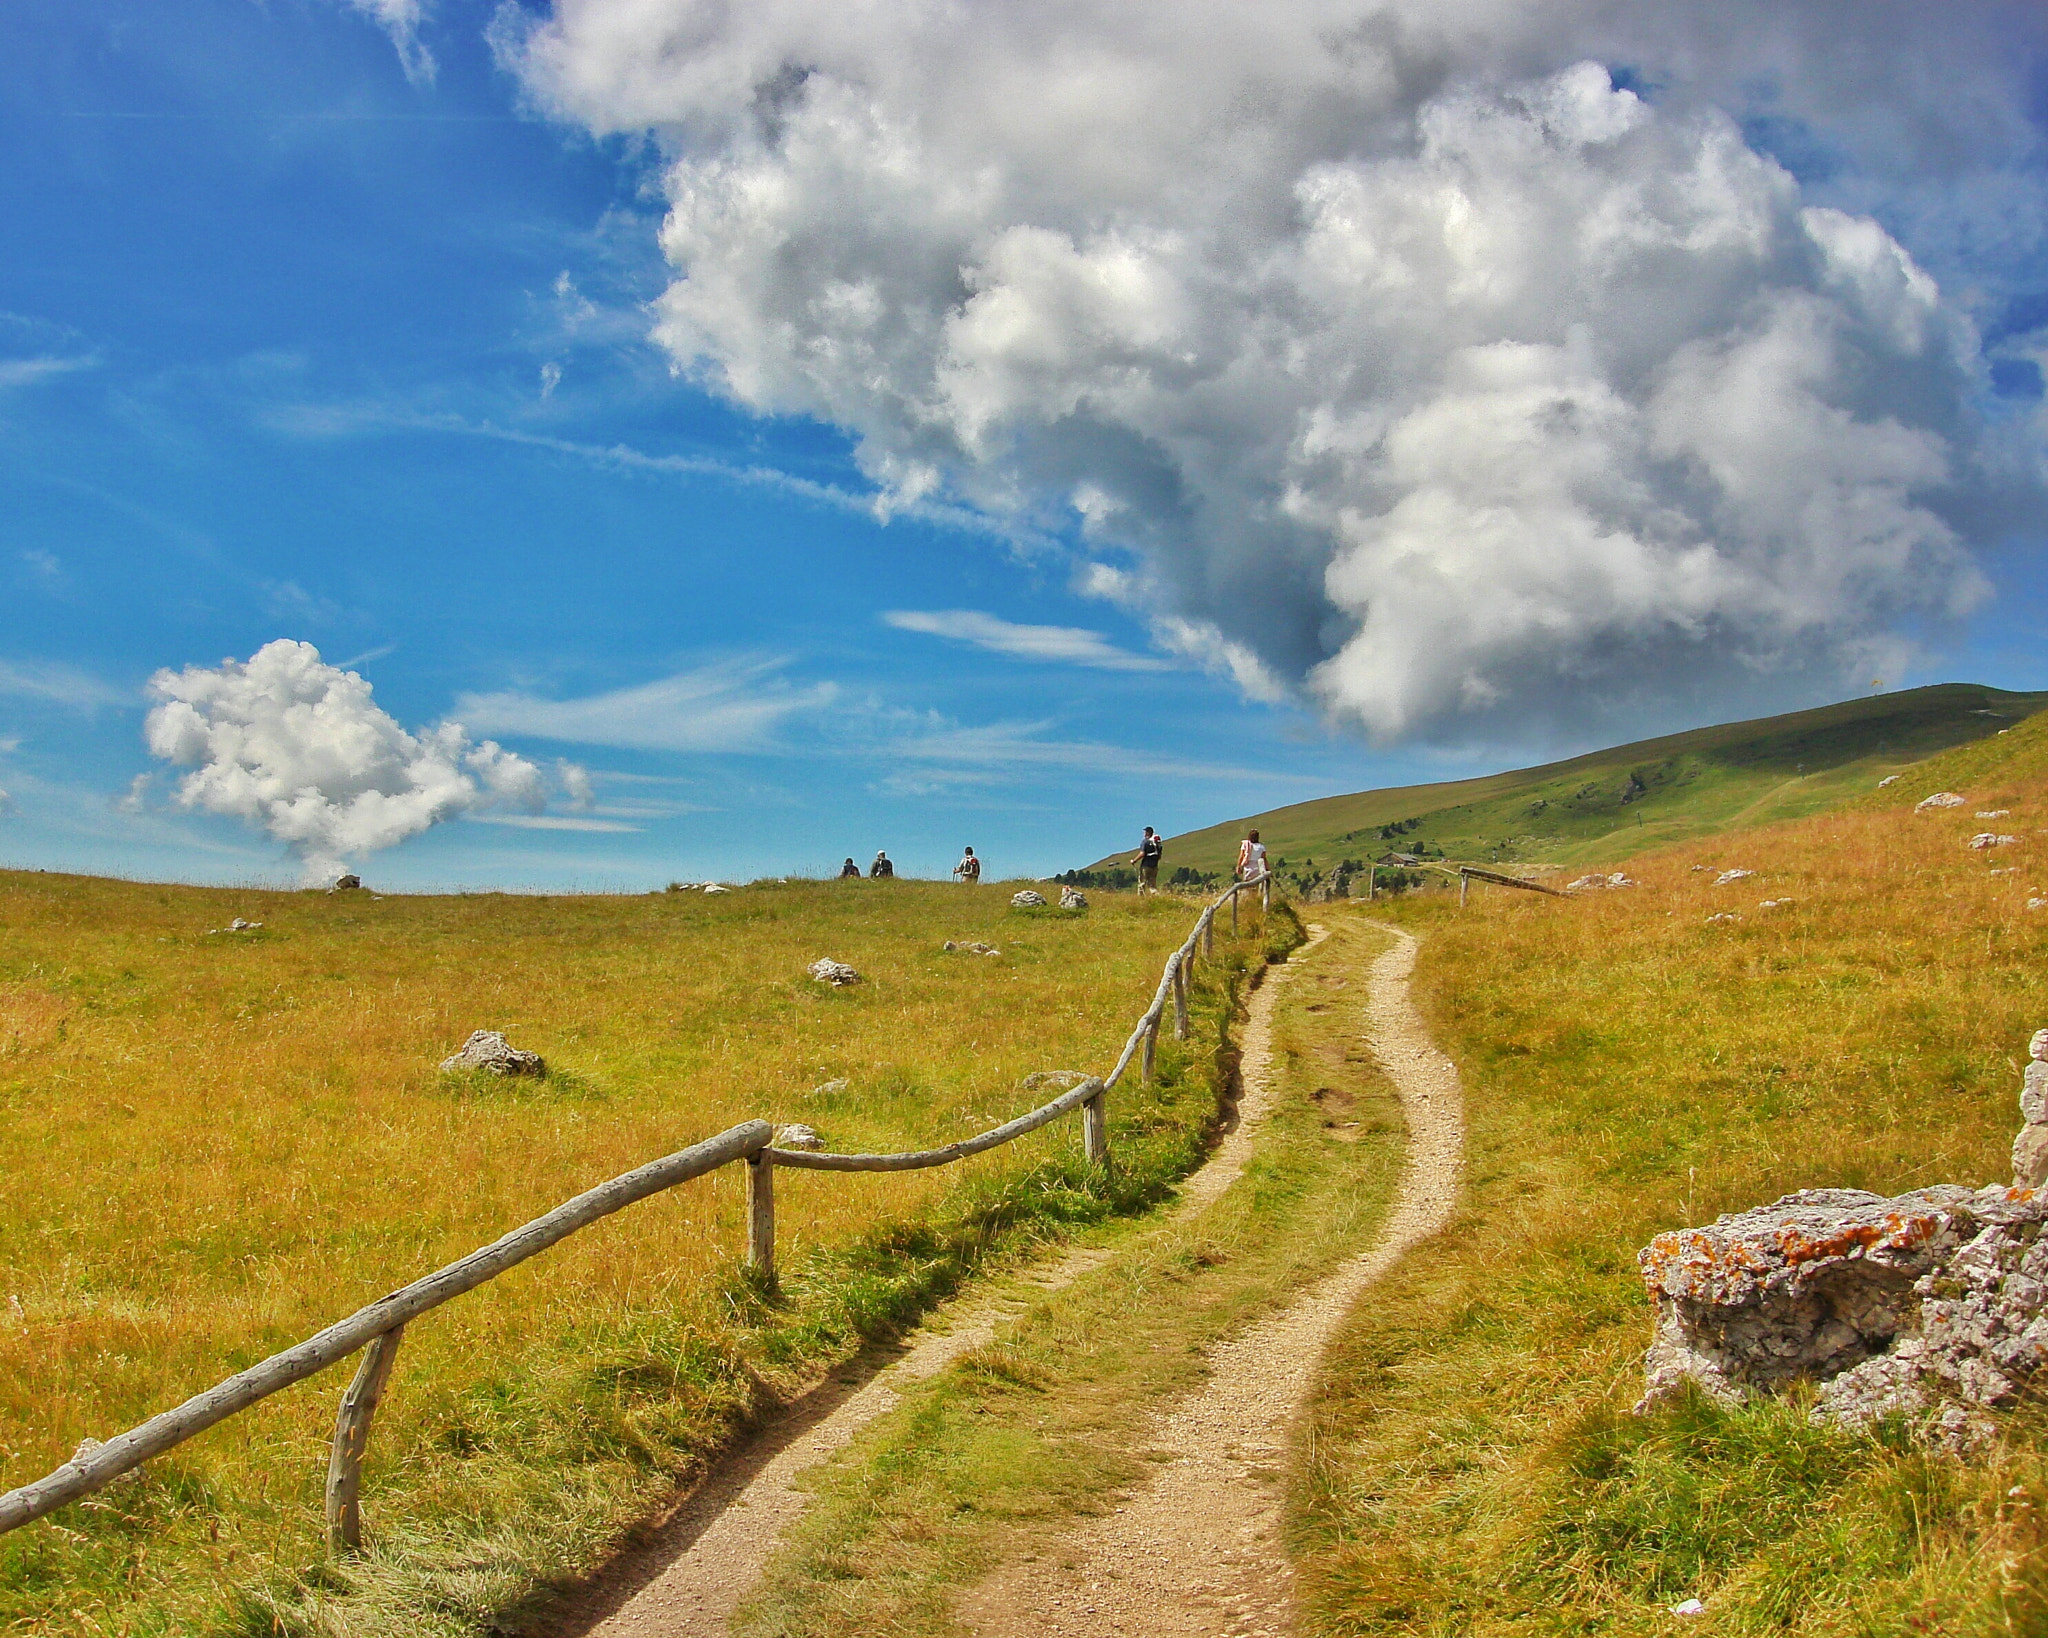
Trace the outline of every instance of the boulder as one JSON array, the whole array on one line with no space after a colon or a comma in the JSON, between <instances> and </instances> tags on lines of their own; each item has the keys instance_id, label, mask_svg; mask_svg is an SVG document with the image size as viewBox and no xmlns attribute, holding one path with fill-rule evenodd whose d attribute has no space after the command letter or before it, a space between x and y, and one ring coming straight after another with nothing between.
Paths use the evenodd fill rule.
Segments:
<instances>
[{"instance_id":1,"label":"boulder","mask_svg":"<svg viewBox=\"0 0 2048 1638\"><path fill-rule=\"evenodd\" d=\"M1065 1089L1089 1079L1088 1073L1081 1071L1039 1071L1026 1074L1019 1083L1022 1090Z\"/></svg>"},{"instance_id":2,"label":"boulder","mask_svg":"<svg viewBox=\"0 0 2048 1638\"><path fill-rule=\"evenodd\" d=\"M1032 889L1024 889L1014 894L1011 901L1012 908L1021 908L1044 907L1048 902L1042 894Z\"/></svg>"},{"instance_id":3,"label":"boulder","mask_svg":"<svg viewBox=\"0 0 2048 1638\"><path fill-rule=\"evenodd\" d=\"M1817 1382L1814 1416L1856 1427L1893 1413L1909 1419L1923 1440L1960 1453L1976 1447L1994 1430L1988 1414L2013 1403L2048 1361L2048 1120L2048 1032L2034 1035L2019 1100L2026 1123L2014 1145L2015 1186L1940 1185L1889 1198L1859 1190L1809 1189L1699 1228L1659 1235L1638 1257L1657 1315L1640 1412L1669 1400L1688 1382L1725 1401L1778 1391L1798 1380Z\"/></svg>"},{"instance_id":4,"label":"boulder","mask_svg":"<svg viewBox=\"0 0 2048 1638\"><path fill-rule=\"evenodd\" d=\"M848 986L862 982L862 976L849 965L829 958L821 958L812 963L807 970L812 979L836 988Z\"/></svg>"},{"instance_id":5,"label":"boulder","mask_svg":"<svg viewBox=\"0 0 2048 1638\"><path fill-rule=\"evenodd\" d=\"M1974 835L1968 841L1968 847L1973 850L1985 850L1995 847L2011 845L2016 840L2015 836L1987 832Z\"/></svg>"},{"instance_id":6,"label":"boulder","mask_svg":"<svg viewBox=\"0 0 2048 1638\"><path fill-rule=\"evenodd\" d=\"M1947 809L1962 806L1966 798L1954 792L1942 791L1927 796L1915 805L1915 813Z\"/></svg>"},{"instance_id":7,"label":"boulder","mask_svg":"<svg viewBox=\"0 0 2048 1638\"><path fill-rule=\"evenodd\" d=\"M440 1069L445 1073L481 1070L500 1076L541 1076L545 1074L545 1063L539 1054L512 1047L502 1032L479 1030L472 1033L459 1052L441 1062Z\"/></svg>"},{"instance_id":8,"label":"boulder","mask_svg":"<svg viewBox=\"0 0 2048 1638\"><path fill-rule=\"evenodd\" d=\"M1064 910L1081 910L1087 907L1087 899L1081 891L1071 886L1062 888L1059 900L1059 907Z\"/></svg>"},{"instance_id":9,"label":"boulder","mask_svg":"<svg viewBox=\"0 0 2048 1638\"><path fill-rule=\"evenodd\" d=\"M339 876L328 891L333 892L353 890L360 890L362 886L359 876L349 873Z\"/></svg>"},{"instance_id":10,"label":"boulder","mask_svg":"<svg viewBox=\"0 0 2048 1638\"><path fill-rule=\"evenodd\" d=\"M801 1123L794 1123L774 1129L773 1146L781 1149L803 1151L822 1151L825 1143L817 1132L809 1126Z\"/></svg>"},{"instance_id":11,"label":"boulder","mask_svg":"<svg viewBox=\"0 0 2048 1638\"><path fill-rule=\"evenodd\" d=\"M944 942L943 949L947 952L961 952L989 956L999 956L1001 952L999 948L980 941L958 942L950 940Z\"/></svg>"},{"instance_id":12,"label":"boulder","mask_svg":"<svg viewBox=\"0 0 2048 1638\"><path fill-rule=\"evenodd\" d=\"M1755 876L1756 871L1745 868L1732 868L1723 871L1716 876L1712 885L1717 887Z\"/></svg>"}]
</instances>

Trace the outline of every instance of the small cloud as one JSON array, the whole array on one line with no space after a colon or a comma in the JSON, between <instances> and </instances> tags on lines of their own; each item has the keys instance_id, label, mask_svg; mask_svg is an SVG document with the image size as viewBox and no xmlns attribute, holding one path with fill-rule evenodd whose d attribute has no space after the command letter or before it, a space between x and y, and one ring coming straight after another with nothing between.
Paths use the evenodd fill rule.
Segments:
<instances>
[{"instance_id":1,"label":"small cloud","mask_svg":"<svg viewBox=\"0 0 2048 1638\"><path fill-rule=\"evenodd\" d=\"M597 818L543 815L516 815L477 813L469 816L479 822L536 830L612 833L638 833L643 826L624 822Z\"/></svg>"},{"instance_id":2,"label":"small cloud","mask_svg":"<svg viewBox=\"0 0 2048 1638\"><path fill-rule=\"evenodd\" d=\"M43 549L32 548L18 552L18 558L28 569L33 577L48 586L55 586L64 579L61 560L53 553Z\"/></svg>"},{"instance_id":3,"label":"small cloud","mask_svg":"<svg viewBox=\"0 0 2048 1638\"><path fill-rule=\"evenodd\" d=\"M19 749L22 742L18 736L0 736L0 755L11 754Z\"/></svg>"},{"instance_id":4,"label":"small cloud","mask_svg":"<svg viewBox=\"0 0 2048 1638\"><path fill-rule=\"evenodd\" d=\"M571 806L580 809L589 809L595 799L591 773L581 765L565 760L558 760L556 764L557 782Z\"/></svg>"},{"instance_id":5,"label":"small cloud","mask_svg":"<svg viewBox=\"0 0 2048 1638\"><path fill-rule=\"evenodd\" d=\"M349 6L378 24L390 38L398 54L407 79L415 85L431 84L436 77L437 64L432 54L419 40L418 31L428 9L425 0L348 0Z\"/></svg>"},{"instance_id":6,"label":"small cloud","mask_svg":"<svg viewBox=\"0 0 2048 1638\"><path fill-rule=\"evenodd\" d=\"M541 396L544 400L551 398L561 381L563 372L559 363L549 360L540 367Z\"/></svg>"},{"instance_id":7,"label":"small cloud","mask_svg":"<svg viewBox=\"0 0 2048 1638\"><path fill-rule=\"evenodd\" d=\"M148 772L135 776L124 795L115 799L112 804L117 811L130 814L140 814L147 811L146 798L153 784L154 776Z\"/></svg>"},{"instance_id":8,"label":"small cloud","mask_svg":"<svg viewBox=\"0 0 2048 1638\"><path fill-rule=\"evenodd\" d=\"M384 658L396 651L397 644L388 643L362 652L336 663L338 669L349 670L378 659Z\"/></svg>"},{"instance_id":9,"label":"small cloud","mask_svg":"<svg viewBox=\"0 0 2048 1638\"><path fill-rule=\"evenodd\" d=\"M1118 649L1102 633L1084 628L1016 624L977 610L947 610L943 611L888 611L881 616L885 623L897 629L933 635L1015 658L1109 670L1157 672L1173 669L1169 662Z\"/></svg>"},{"instance_id":10,"label":"small cloud","mask_svg":"<svg viewBox=\"0 0 2048 1638\"><path fill-rule=\"evenodd\" d=\"M331 600L311 593L293 580L262 582L266 613L273 619L295 621L316 625L331 624L343 615L342 607Z\"/></svg>"},{"instance_id":11,"label":"small cloud","mask_svg":"<svg viewBox=\"0 0 2048 1638\"><path fill-rule=\"evenodd\" d=\"M148 715L144 736L153 755L193 770L178 781L177 800L183 807L239 817L259 826L302 859L308 881L336 874L347 859L395 845L459 815L514 808L538 815L547 800L548 782L537 765L487 739L475 742L457 721L410 733L374 702L371 686L361 676L324 663L314 645L282 639L267 644L248 660L156 673L149 690L160 702Z\"/></svg>"},{"instance_id":12,"label":"small cloud","mask_svg":"<svg viewBox=\"0 0 2048 1638\"><path fill-rule=\"evenodd\" d=\"M0 661L0 694L37 699L85 712L104 707L131 707L138 702L131 691L109 683L81 669L58 662L36 661L14 662Z\"/></svg>"},{"instance_id":13,"label":"small cloud","mask_svg":"<svg viewBox=\"0 0 2048 1638\"><path fill-rule=\"evenodd\" d=\"M1286 685L1247 645L1228 638L1212 623L1165 616L1152 623L1153 636L1163 647L1192 660L1213 674L1228 675L1246 698L1265 704L1284 704L1290 695Z\"/></svg>"},{"instance_id":14,"label":"small cloud","mask_svg":"<svg viewBox=\"0 0 2048 1638\"><path fill-rule=\"evenodd\" d=\"M35 357L0 359L0 390L31 386L68 374L96 367L99 362L98 356L40 356Z\"/></svg>"},{"instance_id":15,"label":"small cloud","mask_svg":"<svg viewBox=\"0 0 2048 1638\"><path fill-rule=\"evenodd\" d=\"M460 717L482 730L568 742L644 750L687 752L756 752L776 749L775 733L786 720L831 705L839 691L829 682L800 688L783 682L778 674L788 662L769 659L708 666L636 686L578 699L552 700L516 691L463 695L456 704Z\"/></svg>"}]
</instances>

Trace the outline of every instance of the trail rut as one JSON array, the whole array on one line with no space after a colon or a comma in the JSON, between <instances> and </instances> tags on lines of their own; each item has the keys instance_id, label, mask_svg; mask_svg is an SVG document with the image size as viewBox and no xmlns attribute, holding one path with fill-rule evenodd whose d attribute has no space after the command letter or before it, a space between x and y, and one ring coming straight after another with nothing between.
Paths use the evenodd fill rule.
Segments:
<instances>
[{"instance_id":1,"label":"trail rut","mask_svg":"<svg viewBox=\"0 0 2048 1638\"><path fill-rule=\"evenodd\" d=\"M1085 1248L1020 1277L1014 1291L967 1299L942 1311L935 1326L917 1335L903 1355L862 1385L828 1381L789 1409L685 1499L644 1546L622 1559L555 1628L558 1638L724 1638L731 1614L756 1585L769 1557L809 1502L796 1477L849 1443L860 1430L898 1404L902 1389L934 1375L963 1354L987 1342L1036 1295L1062 1288L1109 1258L1107 1251ZM1286 963L1270 968L1249 999L1239 1061L1242 1092L1233 1122L1204 1165L1185 1181L1175 1214L1197 1213L1213 1201L1241 1172L1270 1104L1271 1017L1277 993L1300 969L1294 964L1328 935L1325 928L1311 924L1308 939Z\"/></svg>"}]
</instances>

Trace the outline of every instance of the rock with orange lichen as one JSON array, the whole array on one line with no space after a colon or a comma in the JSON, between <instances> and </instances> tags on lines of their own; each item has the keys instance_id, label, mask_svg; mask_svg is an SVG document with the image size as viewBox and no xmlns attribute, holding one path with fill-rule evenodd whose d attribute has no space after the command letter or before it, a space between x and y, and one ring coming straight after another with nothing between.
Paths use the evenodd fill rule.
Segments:
<instances>
[{"instance_id":1,"label":"rock with orange lichen","mask_svg":"<svg viewBox=\"0 0 2048 1638\"><path fill-rule=\"evenodd\" d=\"M1718 1398L1732 1402L1806 1381L1822 1383L1815 1414L1856 1425L1893 1412L1911 1417L1938 1443L1961 1449L1983 1435L1985 1411L2007 1404L2048 1357L2048 1241L2041 1238L2048 1200L2034 1191L1993 1185L1978 1191L1945 1185L1891 1198L1856 1190L1810 1190L1700 1228L1660 1235L1639 1257L1656 1309L1656 1336L1645 1359L1646 1389L1639 1411L1667 1402L1689 1382Z\"/></svg>"}]
</instances>

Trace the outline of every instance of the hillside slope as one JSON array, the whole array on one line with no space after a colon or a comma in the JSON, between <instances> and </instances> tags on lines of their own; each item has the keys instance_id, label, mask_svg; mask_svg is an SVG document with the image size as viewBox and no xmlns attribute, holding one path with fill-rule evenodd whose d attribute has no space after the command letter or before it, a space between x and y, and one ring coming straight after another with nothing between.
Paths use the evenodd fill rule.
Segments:
<instances>
[{"instance_id":1,"label":"hillside slope","mask_svg":"<svg viewBox=\"0 0 2048 1638\"><path fill-rule=\"evenodd\" d=\"M1616 747L1541 766L1453 782L1359 792L1294 804L1169 838L1166 868L1227 871L1246 828L1257 826L1277 862L1331 865L1346 857L1362 859L1394 849L1472 860L1559 864L1612 860L1736 827L1805 817L1869 790L1877 780L1940 752L1973 742L2048 706L2048 693L2015 693L1974 684L1945 684L1871 697L1774 717L1708 727ZM1121 855L1097 863L1096 870L1125 862Z\"/></svg>"}]
</instances>

